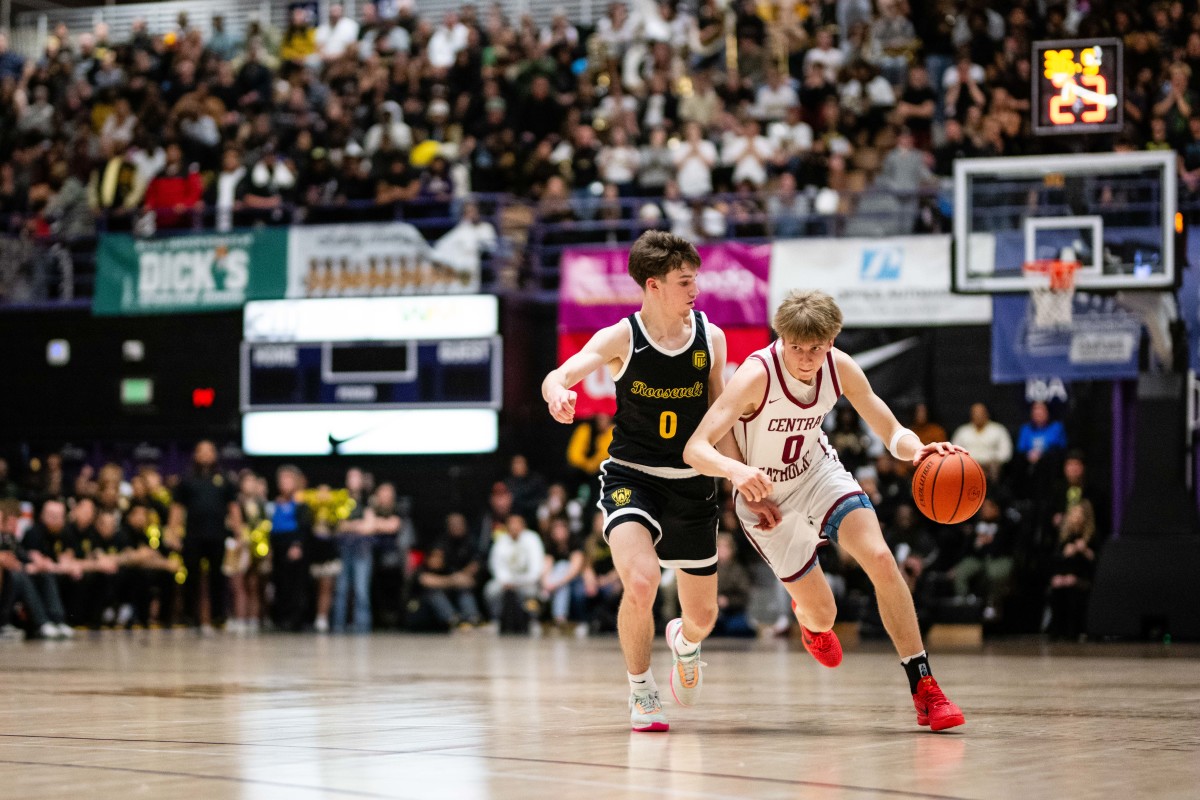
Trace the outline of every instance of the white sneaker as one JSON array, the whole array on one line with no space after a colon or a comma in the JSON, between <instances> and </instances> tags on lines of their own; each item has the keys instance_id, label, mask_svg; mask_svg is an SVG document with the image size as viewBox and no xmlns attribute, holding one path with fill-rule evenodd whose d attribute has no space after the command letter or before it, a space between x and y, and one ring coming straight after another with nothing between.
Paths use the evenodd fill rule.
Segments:
<instances>
[{"instance_id":1,"label":"white sneaker","mask_svg":"<svg viewBox=\"0 0 1200 800\"><path fill-rule=\"evenodd\" d=\"M200 626L199 631L200 636L207 638L208 637L212 637L216 635L216 630L211 624L205 623Z\"/></svg>"},{"instance_id":2,"label":"white sneaker","mask_svg":"<svg viewBox=\"0 0 1200 800\"><path fill-rule=\"evenodd\" d=\"M700 646L692 654L681 657L676 650L675 641L683 623L681 618L676 618L667 624L665 635L674 659L670 680L672 694L678 704L685 706L692 706L698 698L702 685L702 667L707 665L700 660Z\"/></svg>"},{"instance_id":3,"label":"white sneaker","mask_svg":"<svg viewBox=\"0 0 1200 800\"><path fill-rule=\"evenodd\" d=\"M131 604L122 604L119 609L116 616L116 624L121 627L127 626L133 621L134 615L134 610Z\"/></svg>"},{"instance_id":4,"label":"white sneaker","mask_svg":"<svg viewBox=\"0 0 1200 800\"><path fill-rule=\"evenodd\" d=\"M45 639L57 639L62 638L57 625L50 622L45 622L39 629L40 636Z\"/></svg>"},{"instance_id":5,"label":"white sneaker","mask_svg":"<svg viewBox=\"0 0 1200 800\"><path fill-rule=\"evenodd\" d=\"M669 725L657 691L642 694L631 693L629 701L631 727L634 732L660 732L669 730Z\"/></svg>"},{"instance_id":6,"label":"white sneaker","mask_svg":"<svg viewBox=\"0 0 1200 800\"><path fill-rule=\"evenodd\" d=\"M68 639L74 638L75 634L74 630L64 622L56 625L59 634L59 638Z\"/></svg>"},{"instance_id":7,"label":"white sneaker","mask_svg":"<svg viewBox=\"0 0 1200 800\"><path fill-rule=\"evenodd\" d=\"M328 633L330 629L328 618L324 617L317 617L314 624L315 631L319 633Z\"/></svg>"}]
</instances>

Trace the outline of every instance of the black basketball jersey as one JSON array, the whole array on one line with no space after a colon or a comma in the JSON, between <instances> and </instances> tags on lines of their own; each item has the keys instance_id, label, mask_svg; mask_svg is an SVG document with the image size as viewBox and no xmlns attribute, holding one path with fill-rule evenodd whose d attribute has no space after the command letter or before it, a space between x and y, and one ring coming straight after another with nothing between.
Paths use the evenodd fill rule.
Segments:
<instances>
[{"instance_id":1,"label":"black basketball jersey","mask_svg":"<svg viewBox=\"0 0 1200 800\"><path fill-rule=\"evenodd\" d=\"M686 345L674 351L666 351L650 340L643 328L638 314L632 314L627 318L632 330L631 347L623 369L615 378L617 407L614 419L614 434L608 453L615 459L632 464L660 468L690 469L682 457L684 446L701 421L709 406L708 378L712 360L706 319L702 312L693 311L692 338Z\"/></svg>"}]
</instances>

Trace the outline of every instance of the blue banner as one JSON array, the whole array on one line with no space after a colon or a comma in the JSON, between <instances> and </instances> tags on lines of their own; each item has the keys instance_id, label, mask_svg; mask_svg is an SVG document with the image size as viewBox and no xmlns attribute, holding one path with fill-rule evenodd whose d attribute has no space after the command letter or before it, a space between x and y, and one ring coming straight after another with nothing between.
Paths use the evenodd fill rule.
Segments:
<instances>
[{"instance_id":1,"label":"blue banner","mask_svg":"<svg viewBox=\"0 0 1200 800\"><path fill-rule=\"evenodd\" d=\"M1044 329L1034 324L1031 300L1027 294L997 295L993 297L992 358L992 383L1024 382L1030 379L1059 379L1065 383L1080 380L1115 380L1137 378L1141 323L1133 314L1117 306L1112 298L1080 292L1074 298L1072 322L1069 327Z\"/></svg>"},{"instance_id":2,"label":"blue banner","mask_svg":"<svg viewBox=\"0 0 1200 800\"><path fill-rule=\"evenodd\" d=\"M1188 236L1187 255L1188 266L1182 269L1182 281L1178 299L1181 318L1186 324L1189 352L1188 364L1191 370L1200 374L1200 267L1194 266L1200 264L1200 236L1199 232L1196 236Z\"/></svg>"}]
</instances>

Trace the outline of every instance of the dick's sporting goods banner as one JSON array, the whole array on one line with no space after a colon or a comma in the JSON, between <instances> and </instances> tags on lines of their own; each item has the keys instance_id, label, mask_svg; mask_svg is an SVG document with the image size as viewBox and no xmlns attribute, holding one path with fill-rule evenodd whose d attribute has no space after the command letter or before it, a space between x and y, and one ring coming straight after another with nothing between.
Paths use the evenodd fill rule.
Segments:
<instances>
[{"instance_id":1,"label":"dick's sporting goods banner","mask_svg":"<svg viewBox=\"0 0 1200 800\"><path fill-rule=\"evenodd\" d=\"M931 325L988 324L991 320L991 299L987 296L955 295L951 290L950 238L947 234L883 238L800 239L776 242L772 249L770 276L770 308L774 309L792 289L819 289L831 295L842 309L845 327L925 327Z\"/></svg>"},{"instance_id":2,"label":"dick's sporting goods banner","mask_svg":"<svg viewBox=\"0 0 1200 800\"><path fill-rule=\"evenodd\" d=\"M1138 375L1138 358L1142 324L1134 314L1120 307L1112 297L1089 296L1081 292L1074 297L1073 319L1069 328L1043 329L1035 325L1031 298L1026 294L998 295L994 297L994 319L992 333L992 382L997 383L1024 383L1029 379L1057 378L1062 381L1135 379Z\"/></svg>"},{"instance_id":3,"label":"dick's sporting goods banner","mask_svg":"<svg viewBox=\"0 0 1200 800\"><path fill-rule=\"evenodd\" d=\"M143 239L124 234L102 234L97 252L97 280L92 312L98 315L124 315L185 312L237 308L252 300L315 297L344 297L473 294L480 288L479 252L436 251L413 225L396 222L255 229Z\"/></svg>"},{"instance_id":4,"label":"dick's sporting goods banner","mask_svg":"<svg viewBox=\"0 0 1200 800\"><path fill-rule=\"evenodd\" d=\"M282 297L286 287L287 230L265 228L260 230L141 239L125 234L105 234L100 237L97 253L97 272L93 311L97 315L172 313L235 308L249 300Z\"/></svg>"}]
</instances>

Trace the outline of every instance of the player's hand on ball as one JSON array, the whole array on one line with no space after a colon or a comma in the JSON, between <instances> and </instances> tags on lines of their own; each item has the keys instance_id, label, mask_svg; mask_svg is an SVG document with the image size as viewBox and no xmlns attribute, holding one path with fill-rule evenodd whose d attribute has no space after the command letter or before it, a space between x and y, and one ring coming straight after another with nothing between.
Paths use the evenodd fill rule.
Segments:
<instances>
[{"instance_id":1,"label":"player's hand on ball","mask_svg":"<svg viewBox=\"0 0 1200 800\"><path fill-rule=\"evenodd\" d=\"M560 388L554 391L554 395L549 402L549 411L554 419L562 423L573 423L577 396L577 392Z\"/></svg>"},{"instance_id":2,"label":"player's hand on ball","mask_svg":"<svg viewBox=\"0 0 1200 800\"><path fill-rule=\"evenodd\" d=\"M917 451L913 458L912 463L917 466L927 457L936 453L945 455L955 453L967 453L966 449L948 442L936 442L921 446Z\"/></svg>"},{"instance_id":3,"label":"player's hand on ball","mask_svg":"<svg viewBox=\"0 0 1200 800\"><path fill-rule=\"evenodd\" d=\"M760 501L768 497L773 489L772 483L761 470L745 465L739 465L729 477L737 492L750 501Z\"/></svg>"},{"instance_id":4,"label":"player's hand on ball","mask_svg":"<svg viewBox=\"0 0 1200 800\"><path fill-rule=\"evenodd\" d=\"M746 507L758 516L758 523L754 528L764 531L770 531L781 522L782 516L778 505L769 499L765 499L758 501L746 501Z\"/></svg>"}]
</instances>

